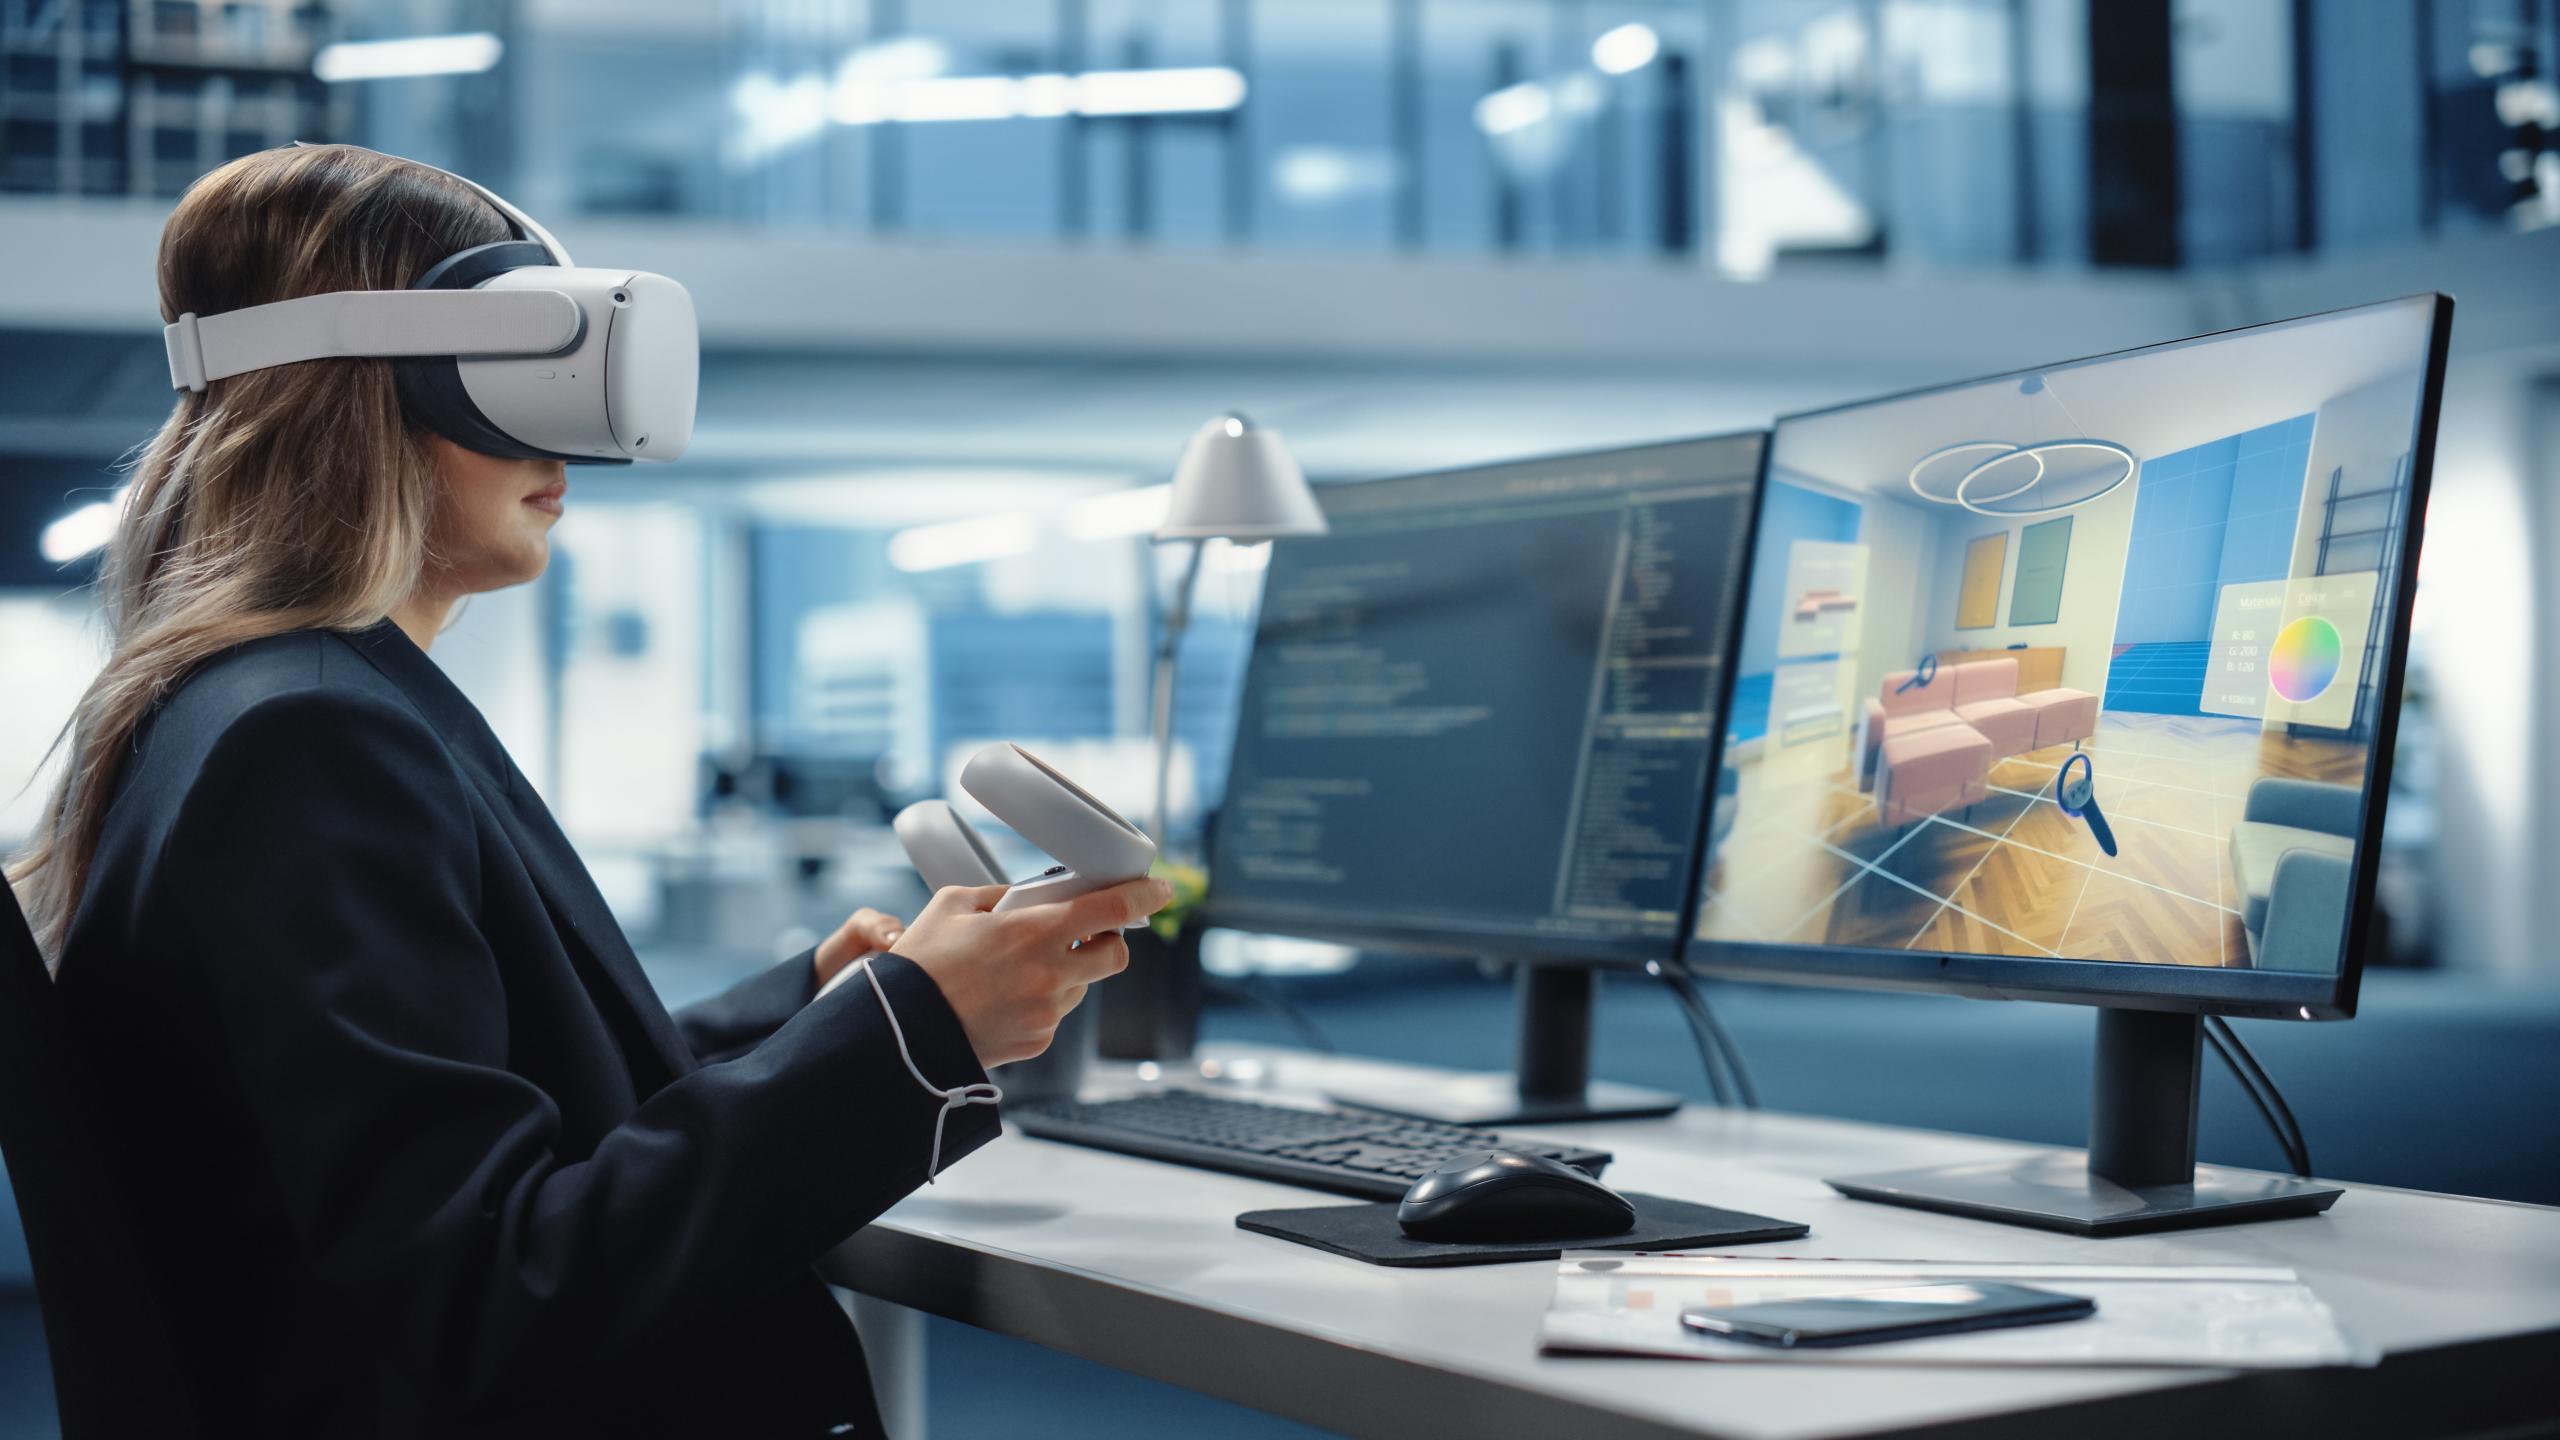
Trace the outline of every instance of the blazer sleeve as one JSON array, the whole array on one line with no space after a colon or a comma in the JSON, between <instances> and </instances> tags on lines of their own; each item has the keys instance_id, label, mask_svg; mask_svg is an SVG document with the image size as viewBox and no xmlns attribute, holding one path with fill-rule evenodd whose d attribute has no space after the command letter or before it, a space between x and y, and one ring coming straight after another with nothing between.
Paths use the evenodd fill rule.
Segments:
<instances>
[{"instance_id":1,"label":"blazer sleeve","mask_svg":"<svg viewBox=\"0 0 2560 1440\"><path fill-rule=\"evenodd\" d=\"M782 1283L921 1183L940 1105L907 1074L870 985L847 985L794 1014L748 1054L671 1082L584 1155L563 1154L556 1104L509 1064L511 1048L541 1043L510 1031L502 943L479 924L479 843L469 784L422 720L383 700L325 689L268 698L219 736L178 810L137 906L142 943L172 948L177 975L210 999L199 1022L212 1027L316 1284L374 1336L383 1361L468 1414L551 1388L679 1319L699 1324ZM894 956L877 970L924 1073L945 1086L983 1081L960 1026L929 974ZM946 1165L999 1132L991 1107L951 1112L942 1146Z\"/></svg>"},{"instance_id":2,"label":"blazer sleeve","mask_svg":"<svg viewBox=\"0 0 2560 1440\"><path fill-rule=\"evenodd\" d=\"M699 1062L710 1065L739 1057L776 1031L814 997L816 989L815 947L778 964L768 966L720 993L680 1008L673 1015L683 1039Z\"/></svg>"}]
</instances>

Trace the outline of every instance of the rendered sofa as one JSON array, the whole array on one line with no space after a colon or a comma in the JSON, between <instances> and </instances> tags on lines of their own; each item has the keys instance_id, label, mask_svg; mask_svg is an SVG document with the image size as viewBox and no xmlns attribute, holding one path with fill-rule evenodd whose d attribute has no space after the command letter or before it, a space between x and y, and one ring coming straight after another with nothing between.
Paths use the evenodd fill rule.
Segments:
<instances>
[{"instance_id":1,"label":"rendered sofa","mask_svg":"<svg viewBox=\"0 0 2560 1440\"><path fill-rule=\"evenodd\" d=\"M2249 788L2242 820L2233 827L2229 844L2234 885L2240 900L2250 965L2265 970L2326 971L2337 965L2350 902L2361 791L2356 787L2281 778L2260 778Z\"/></svg>"},{"instance_id":2,"label":"rendered sofa","mask_svg":"<svg viewBox=\"0 0 2560 1440\"><path fill-rule=\"evenodd\" d=\"M1884 677L1878 695L1867 701L1859 776L1861 788L1875 791L1880 823L1895 826L1986 799L1988 770L2000 760L2050 745L2076 742L2094 734L2098 696L2068 687L2016 695L2018 663L2014 658L1995 658L1939 667L1927 684L1917 683L1917 671L1899 671Z\"/></svg>"},{"instance_id":3,"label":"rendered sofa","mask_svg":"<svg viewBox=\"0 0 2560 1440\"><path fill-rule=\"evenodd\" d=\"M1878 765L1887 740L1949 725L1968 726L1989 742L1989 764L2027 751L2088 739L2094 732L2100 698L2089 692L2064 687L2017 695L2018 662L2010 657L1940 667L1928 684L1916 684L1917 671L1905 670L1885 676L1877 696L1866 701L1865 741L1859 769L1861 789L1871 788L1878 779Z\"/></svg>"}]
</instances>

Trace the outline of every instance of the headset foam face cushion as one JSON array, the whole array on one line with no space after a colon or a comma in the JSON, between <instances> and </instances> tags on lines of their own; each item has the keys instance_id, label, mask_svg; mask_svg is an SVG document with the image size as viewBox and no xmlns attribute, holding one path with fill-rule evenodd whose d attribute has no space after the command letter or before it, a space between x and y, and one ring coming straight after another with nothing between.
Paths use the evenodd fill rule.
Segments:
<instances>
[{"instance_id":1,"label":"headset foam face cushion","mask_svg":"<svg viewBox=\"0 0 2560 1440\"><path fill-rule=\"evenodd\" d=\"M495 426L472 399L461 378L457 359L449 355L396 359L394 366L404 411L409 420L475 452L510 459L553 459L584 464L587 458L561 454L525 444ZM469 290L500 274L520 268L554 264L553 256L541 245L524 239L475 246L437 262L411 288Z\"/></svg>"}]
</instances>

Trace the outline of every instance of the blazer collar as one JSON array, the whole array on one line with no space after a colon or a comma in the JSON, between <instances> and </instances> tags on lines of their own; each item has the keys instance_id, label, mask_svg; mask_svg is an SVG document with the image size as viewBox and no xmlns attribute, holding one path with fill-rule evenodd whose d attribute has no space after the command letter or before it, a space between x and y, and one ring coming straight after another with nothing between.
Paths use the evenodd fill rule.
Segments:
<instances>
[{"instance_id":1,"label":"blazer collar","mask_svg":"<svg viewBox=\"0 0 2560 1440\"><path fill-rule=\"evenodd\" d=\"M400 689L473 775L494 792L502 826L572 950L594 965L605 987L619 995L627 1049L654 1056L663 1082L695 1069L693 1057L582 861L529 781L525 781L477 708L440 668L394 623L388 620L343 637Z\"/></svg>"},{"instance_id":2,"label":"blazer collar","mask_svg":"<svg viewBox=\"0 0 2560 1440\"><path fill-rule=\"evenodd\" d=\"M393 621L386 619L362 630L344 633L343 638L399 688L462 759L504 795L516 798L515 767L483 716L443 670Z\"/></svg>"}]
</instances>

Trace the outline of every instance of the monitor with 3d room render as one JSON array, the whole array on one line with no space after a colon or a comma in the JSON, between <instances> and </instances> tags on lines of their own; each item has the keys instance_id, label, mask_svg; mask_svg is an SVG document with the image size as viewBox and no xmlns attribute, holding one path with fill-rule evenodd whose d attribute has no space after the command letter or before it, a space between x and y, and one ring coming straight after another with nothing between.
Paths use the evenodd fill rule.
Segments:
<instances>
[{"instance_id":1,"label":"monitor with 3d room render","mask_svg":"<svg viewBox=\"0 0 2560 1440\"><path fill-rule=\"evenodd\" d=\"M2452 303L2428 294L1790 416L1777 424L1750 550L1723 749L1685 957L1696 970L1741 977L2101 1006L2090 1152L1831 1182L1862 1198L2095 1235L2315 1212L2336 1200L2336 1189L2193 1162L2200 1016L2349 1019L2370 934L2380 836Z\"/></svg>"}]
</instances>

